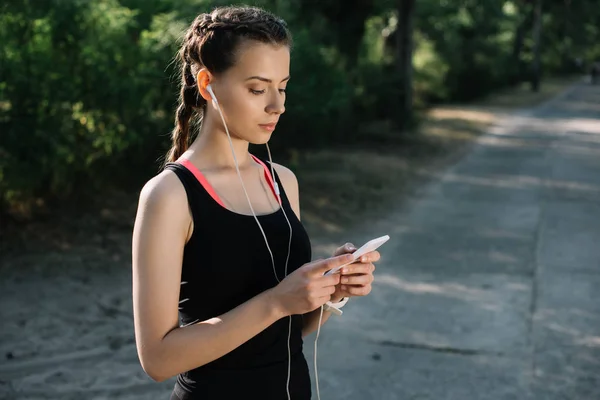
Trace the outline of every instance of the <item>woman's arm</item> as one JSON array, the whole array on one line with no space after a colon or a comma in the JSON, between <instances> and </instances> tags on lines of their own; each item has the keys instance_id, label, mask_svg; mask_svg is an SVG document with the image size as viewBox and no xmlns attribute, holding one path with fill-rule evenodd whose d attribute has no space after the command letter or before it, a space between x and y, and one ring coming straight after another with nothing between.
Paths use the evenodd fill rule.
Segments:
<instances>
[{"instance_id":1,"label":"woman's arm","mask_svg":"<svg viewBox=\"0 0 600 400\"><path fill-rule=\"evenodd\" d=\"M319 319L321 308L319 308L303 315L303 321L302 336L304 337L317 330L319 324ZM321 326L328 320L332 313L328 311L323 311L323 318L322 316Z\"/></svg>"},{"instance_id":2,"label":"woman's arm","mask_svg":"<svg viewBox=\"0 0 600 400\"><path fill-rule=\"evenodd\" d=\"M271 289L261 294L221 316L183 328L178 327L178 305L183 250L192 224L185 190L174 173L166 171L147 183L141 193L133 234L132 256L133 282L133 306L136 343L141 364L148 375L156 381L162 381L182 372L198 367L225 355L253 337L284 316L284 313L273 299Z\"/></svg>"}]
</instances>

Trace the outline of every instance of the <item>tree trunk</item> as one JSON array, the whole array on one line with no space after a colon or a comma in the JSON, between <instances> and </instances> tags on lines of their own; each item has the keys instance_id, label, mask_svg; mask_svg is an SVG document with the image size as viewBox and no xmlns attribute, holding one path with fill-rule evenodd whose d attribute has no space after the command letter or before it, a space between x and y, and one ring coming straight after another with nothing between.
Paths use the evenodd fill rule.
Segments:
<instances>
[{"instance_id":1,"label":"tree trunk","mask_svg":"<svg viewBox=\"0 0 600 400\"><path fill-rule=\"evenodd\" d=\"M534 49L533 47L534 55L533 64L532 66L531 87L534 92L538 92L539 91L541 76L540 44L541 39L542 19L542 0L536 0L534 7L534 27L533 31Z\"/></svg>"},{"instance_id":2,"label":"tree trunk","mask_svg":"<svg viewBox=\"0 0 600 400\"><path fill-rule=\"evenodd\" d=\"M413 27L415 4L415 0L398 0L398 25L396 31L397 61L396 63L399 80L399 99L398 103L399 109L397 114L398 118L398 125L402 128L407 127L411 120L412 114L412 104L413 90L412 86L413 70L412 60L413 48Z\"/></svg>"},{"instance_id":3,"label":"tree trunk","mask_svg":"<svg viewBox=\"0 0 600 400\"><path fill-rule=\"evenodd\" d=\"M519 9L520 21L518 22L513 43L513 48L512 57L514 64L514 81L511 83L516 83L527 79L526 67L525 69L521 58L521 54L523 50L526 32L531 28L533 15L528 5L521 3Z\"/></svg>"},{"instance_id":4,"label":"tree trunk","mask_svg":"<svg viewBox=\"0 0 600 400\"><path fill-rule=\"evenodd\" d=\"M564 5L565 6L564 13L564 17L563 34L562 32L563 37L567 39L564 46L562 56L562 67L567 71L571 72L573 64L572 40L571 31L572 33L571 24L571 0L565 0Z\"/></svg>"}]
</instances>

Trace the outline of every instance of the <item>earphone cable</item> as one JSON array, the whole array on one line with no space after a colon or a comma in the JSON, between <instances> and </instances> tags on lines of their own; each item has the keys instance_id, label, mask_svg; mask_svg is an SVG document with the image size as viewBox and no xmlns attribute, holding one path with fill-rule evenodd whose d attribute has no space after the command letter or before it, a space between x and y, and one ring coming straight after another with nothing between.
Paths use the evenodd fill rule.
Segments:
<instances>
[{"instance_id":1,"label":"earphone cable","mask_svg":"<svg viewBox=\"0 0 600 400\"><path fill-rule=\"evenodd\" d=\"M322 323L322 319L324 310L324 306L320 306L320 313L317 330L315 339L314 344L314 368L315 380L317 396L317 400L320 400L319 381L318 377L317 358L317 344L320 332L321 325Z\"/></svg>"},{"instance_id":2,"label":"earphone cable","mask_svg":"<svg viewBox=\"0 0 600 400\"><path fill-rule=\"evenodd\" d=\"M288 400L291 398L289 390L289 385L291 377L291 351L290 344L292 325L292 317L289 315L288 334L287 346L288 354L288 367L286 385ZM289 233L288 250L285 264L284 277L287 276L287 271L289 259L291 251L291 247L292 237L293 231L289 220L283 206L283 202L281 202L280 206L289 228ZM273 163L270 150L268 143L266 143L269 159L269 163L271 170L271 178L273 181L273 186L275 190L277 195L281 200L281 194L277 182L275 181L275 177Z\"/></svg>"},{"instance_id":3,"label":"earphone cable","mask_svg":"<svg viewBox=\"0 0 600 400\"><path fill-rule=\"evenodd\" d=\"M280 279L278 278L275 266L274 257L267 240L266 235L257 217L244 184L233 145L227 125L217 100L211 90L212 96L226 131L233 157L237 173L253 216L261 232L271 258L274 275L278 283L280 283ZM292 315L289 315L287 348L288 354L288 362L286 386L287 398L291 400L290 388L289 387L291 375L291 351L290 344L292 324ZM284 277L287 276L287 271L291 248L292 234L292 229L291 224L284 209L282 200L280 202L280 206L288 225L290 234L289 236L288 251L285 264ZM275 180L275 178L270 150L267 143L267 148L269 155L269 161L271 169L271 178L273 181L273 186L279 199L281 198L278 186Z\"/></svg>"},{"instance_id":4,"label":"earphone cable","mask_svg":"<svg viewBox=\"0 0 600 400\"><path fill-rule=\"evenodd\" d=\"M271 258L273 269L274 274L276 279L279 284L280 282L275 267L274 257L267 240L266 235L259 221L253 208L239 169L238 162L230 135L224 117L218 104L216 101L217 105L217 109L224 125L234 160L235 165L238 176L253 216L261 232L266 244Z\"/></svg>"}]
</instances>

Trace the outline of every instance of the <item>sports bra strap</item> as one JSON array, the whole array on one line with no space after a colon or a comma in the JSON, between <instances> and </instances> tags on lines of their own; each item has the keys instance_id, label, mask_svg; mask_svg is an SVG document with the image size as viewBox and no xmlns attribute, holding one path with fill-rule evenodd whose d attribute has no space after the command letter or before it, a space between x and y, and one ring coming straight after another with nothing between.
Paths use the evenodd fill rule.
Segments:
<instances>
[{"instance_id":1,"label":"sports bra strap","mask_svg":"<svg viewBox=\"0 0 600 400\"><path fill-rule=\"evenodd\" d=\"M204 188L209 195L220 205L224 208L227 208L214 189L198 168L196 168L188 159L182 158L176 162L182 165L186 168L195 176L198 181ZM264 170L264 174L268 184L275 197L280 205L282 205L282 200L280 196L275 189L275 185L269 169L260 159L255 156L251 154L252 159L262 166Z\"/></svg>"},{"instance_id":2,"label":"sports bra strap","mask_svg":"<svg viewBox=\"0 0 600 400\"><path fill-rule=\"evenodd\" d=\"M264 174L267 181L273 193L277 199L280 205L282 204L281 196L275 188L275 184L273 177L271 176L271 172L267 166L260 159L255 156L251 154L252 158L261 165L263 166L264 170Z\"/></svg>"},{"instance_id":3,"label":"sports bra strap","mask_svg":"<svg viewBox=\"0 0 600 400\"><path fill-rule=\"evenodd\" d=\"M181 159L177 161L179 163L189 170L196 178L206 191L218 204L224 208L226 208L223 202L217 194L213 187L209 183L204 176L189 160L185 159Z\"/></svg>"}]
</instances>

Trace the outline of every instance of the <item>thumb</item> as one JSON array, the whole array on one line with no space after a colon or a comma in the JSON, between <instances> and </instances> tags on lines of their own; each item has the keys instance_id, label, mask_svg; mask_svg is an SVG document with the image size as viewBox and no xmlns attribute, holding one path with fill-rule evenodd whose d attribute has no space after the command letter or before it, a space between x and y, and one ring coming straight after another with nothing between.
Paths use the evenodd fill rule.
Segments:
<instances>
[{"instance_id":1,"label":"thumb","mask_svg":"<svg viewBox=\"0 0 600 400\"><path fill-rule=\"evenodd\" d=\"M342 255L342 254L354 252L356 249L356 248L353 244L349 243L346 243L346 244L336 249L335 253L334 251L334 256Z\"/></svg>"}]
</instances>

